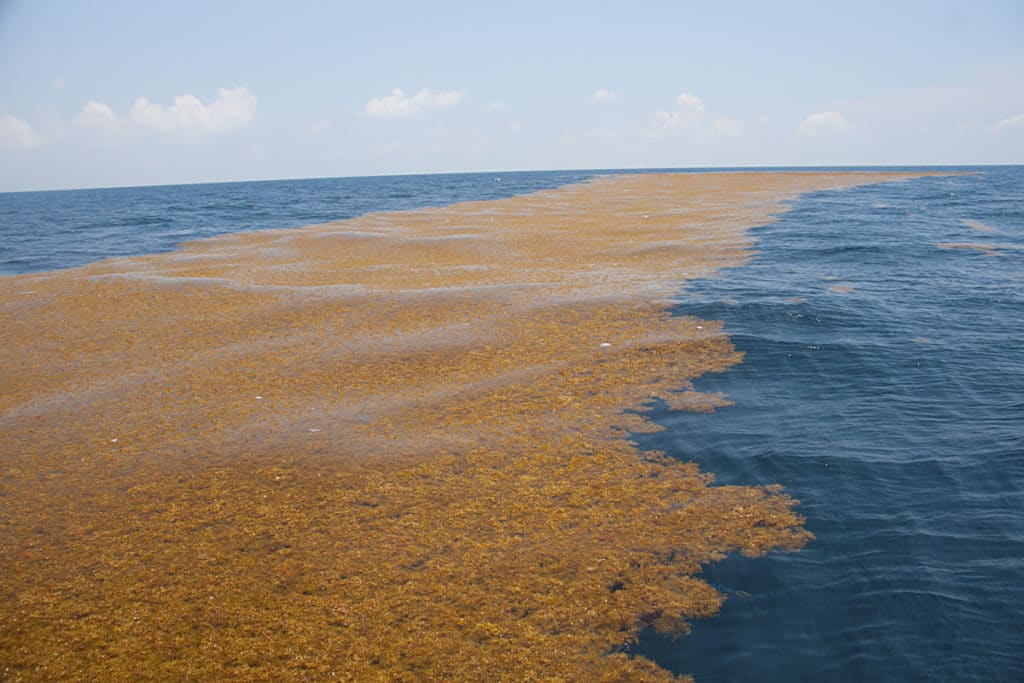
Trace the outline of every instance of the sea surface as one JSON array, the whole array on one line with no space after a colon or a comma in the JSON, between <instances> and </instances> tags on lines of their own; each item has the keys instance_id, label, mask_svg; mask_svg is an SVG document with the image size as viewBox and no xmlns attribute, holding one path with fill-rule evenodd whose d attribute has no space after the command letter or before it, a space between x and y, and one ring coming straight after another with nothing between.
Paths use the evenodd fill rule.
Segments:
<instances>
[{"instance_id":1,"label":"sea surface","mask_svg":"<svg viewBox=\"0 0 1024 683\"><path fill-rule=\"evenodd\" d=\"M636 437L641 444L699 464L725 484L780 483L797 499L815 538L803 551L751 560L737 556L708 567L703 575L729 596L719 616L696 622L691 635L673 639L646 632L631 650L699 681L777 680L782 681L1018 681L1024 671L1024 167L980 167L972 173L803 195L775 222L755 229L757 253L747 264L680 288L677 313L721 320L745 358L743 364L696 382L699 390L725 392L736 405L710 414L669 413L657 404L650 409L667 431ZM329 179L0 194L0 275L77 266L100 258L166 251L183 241L243 230L286 227L343 219L373 211L415 208L473 199L494 199L585 180L594 171Z\"/></svg>"},{"instance_id":2,"label":"sea surface","mask_svg":"<svg viewBox=\"0 0 1024 683\"><path fill-rule=\"evenodd\" d=\"M641 443L698 463L726 484L781 483L796 498L816 539L801 552L752 560L736 556L707 568L703 575L729 596L719 616L696 624L691 636L673 641L647 633L635 650L669 668L694 674L698 681L1024 681L1024 168L983 168L978 175L924 179L802 196L779 221L755 230L758 255L746 265L692 286L678 307L679 313L721 320L745 359L724 374L698 380L697 389L726 392L737 405L709 415L655 412L667 431ZM940 247L948 243L976 244L991 250Z\"/></svg>"}]
</instances>

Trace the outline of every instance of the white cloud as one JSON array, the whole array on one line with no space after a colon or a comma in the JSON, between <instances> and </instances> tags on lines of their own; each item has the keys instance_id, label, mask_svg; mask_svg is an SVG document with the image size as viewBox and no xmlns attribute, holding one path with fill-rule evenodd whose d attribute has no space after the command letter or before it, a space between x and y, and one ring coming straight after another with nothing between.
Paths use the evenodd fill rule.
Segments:
<instances>
[{"instance_id":1,"label":"white cloud","mask_svg":"<svg viewBox=\"0 0 1024 683\"><path fill-rule=\"evenodd\" d=\"M397 88L393 90L391 95L380 98L373 98L368 101L365 106L366 113L372 116L383 118L396 118L411 115L417 109L410 98L405 97L401 89Z\"/></svg>"},{"instance_id":2,"label":"white cloud","mask_svg":"<svg viewBox=\"0 0 1024 683\"><path fill-rule=\"evenodd\" d=\"M492 100L482 107L486 111L503 111L509 109L509 106L505 103L499 100Z\"/></svg>"},{"instance_id":3,"label":"white cloud","mask_svg":"<svg viewBox=\"0 0 1024 683\"><path fill-rule=\"evenodd\" d=\"M850 126L843 115L832 110L809 115L802 121L797 130L799 134L811 137L835 133L844 134L850 131Z\"/></svg>"},{"instance_id":4,"label":"white cloud","mask_svg":"<svg viewBox=\"0 0 1024 683\"><path fill-rule=\"evenodd\" d=\"M1024 127L1024 114L1020 114L1006 118L1000 121L990 129L990 132L998 132L1005 129L1020 127Z\"/></svg>"},{"instance_id":5,"label":"white cloud","mask_svg":"<svg viewBox=\"0 0 1024 683\"><path fill-rule=\"evenodd\" d=\"M378 98L372 98L365 104L365 111L368 115L380 118L400 118L412 115L424 108L446 108L454 106L462 100L462 92L454 90L446 90L435 92L429 89L422 89L409 98L401 89L395 88L390 95Z\"/></svg>"},{"instance_id":6,"label":"white cloud","mask_svg":"<svg viewBox=\"0 0 1024 683\"><path fill-rule=\"evenodd\" d=\"M717 135L725 137L732 137L742 134L742 122L736 119L724 117L719 117L714 120L712 126L714 131Z\"/></svg>"},{"instance_id":7,"label":"white cloud","mask_svg":"<svg viewBox=\"0 0 1024 683\"><path fill-rule=\"evenodd\" d=\"M107 132L114 132L120 128L121 123L118 118L109 105L92 100L90 100L83 108L81 112L74 117L74 121L77 125Z\"/></svg>"},{"instance_id":8,"label":"white cloud","mask_svg":"<svg viewBox=\"0 0 1024 683\"><path fill-rule=\"evenodd\" d=\"M701 121L705 114L705 107L700 98L688 93L683 93L676 98L677 104L677 109L671 113L660 109L655 115L655 129L658 134L669 131L686 129Z\"/></svg>"},{"instance_id":9,"label":"white cloud","mask_svg":"<svg viewBox=\"0 0 1024 683\"><path fill-rule=\"evenodd\" d=\"M620 93L611 91L606 88L601 88L594 92L592 96L592 101L600 103L610 101L617 99L621 96Z\"/></svg>"},{"instance_id":10,"label":"white cloud","mask_svg":"<svg viewBox=\"0 0 1024 683\"><path fill-rule=\"evenodd\" d=\"M522 123L517 121L509 122L507 127L509 131L514 132L522 132L526 130L526 126Z\"/></svg>"},{"instance_id":11,"label":"white cloud","mask_svg":"<svg viewBox=\"0 0 1024 683\"><path fill-rule=\"evenodd\" d=\"M245 86L218 89L218 98L206 105L190 93L174 98L172 106L165 106L152 102L146 97L138 97L125 116L120 115L108 104L91 99L72 120L75 125L97 135L96 141L109 143L119 139L130 139L141 131L154 130L162 133L183 134L190 137L202 134L225 133L245 127L254 119L258 106L257 100Z\"/></svg>"},{"instance_id":12,"label":"white cloud","mask_svg":"<svg viewBox=\"0 0 1024 683\"><path fill-rule=\"evenodd\" d=\"M0 115L0 147L16 149L25 149L39 146L43 144L43 139L34 129L31 125L13 115Z\"/></svg>"},{"instance_id":13,"label":"white cloud","mask_svg":"<svg viewBox=\"0 0 1024 683\"><path fill-rule=\"evenodd\" d=\"M129 113L131 120L139 126L166 132L205 133L221 133L243 128L254 119L258 106L257 98L244 86L218 89L218 98L207 105L191 94L176 96L171 107L151 102L147 97L140 97L134 103Z\"/></svg>"}]
</instances>

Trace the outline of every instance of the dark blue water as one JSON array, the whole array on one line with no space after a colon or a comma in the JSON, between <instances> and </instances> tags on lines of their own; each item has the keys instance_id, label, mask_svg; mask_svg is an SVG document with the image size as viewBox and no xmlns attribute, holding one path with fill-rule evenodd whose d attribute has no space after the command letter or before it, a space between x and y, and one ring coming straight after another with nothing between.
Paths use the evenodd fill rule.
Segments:
<instances>
[{"instance_id":1,"label":"dark blue water","mask_svg":"<svg viewBox=\"0 0 1024 683\"><path fill-rule=\"evenodd\" d=\"M722 320L746 358L743 365L700 382L700 389L726 392L737 405L709 415L654 413L669 431L640 438L643 444L699 463L724 483L781 483L797 498L817 539L799 553L750 560L735 556L706 569L705 576L729 596L720 616L695 623L692 635L672 641L647 632L632 650L700 681L786 680L843 681L1020 680L1024 665L1024 167L982 168L980 175L927 179L804 196L779 221L756 230L759 254L746 265L689 288L677 312ZM0 275L68 267L105 257L167 251L179 242L233 231L294 226L353 217L363 213L509 196L586 179L593 171L336 179L0 194ZM939 248L940 243L979 243L989 251ZM995 231L976 230L964 221L980 221Z\"/></svg>"},{"instance_id":2,"label":"dark blue water","mask_svg":"<svg viewBox=\"0 0 1024 683\"><path fill-rule=\"evenodd\" d=\"M817 540L798 553L753 560L734 557L706 569L705 576L729 596L719 617L697 622L692 635L673 641L648 632L633 650L700 681L903 681L1024 681L1024 168L989 169L979 176L927 179L804 196L777 222L756 230L759 254L752 262L694 287L678 312L723 320L736 346L747 354L743 364L699 383L700 389L726 392L737 405L710 415L656 413L670 431L643 440L644 444L699 463L724 483L782 483L797 499ZM995 252L938 248L939 243L983 243ZM963 221L982 221L998 232L972 230ZM854 287L846 294L829 286Z\"/></svg>"}]
</instances>

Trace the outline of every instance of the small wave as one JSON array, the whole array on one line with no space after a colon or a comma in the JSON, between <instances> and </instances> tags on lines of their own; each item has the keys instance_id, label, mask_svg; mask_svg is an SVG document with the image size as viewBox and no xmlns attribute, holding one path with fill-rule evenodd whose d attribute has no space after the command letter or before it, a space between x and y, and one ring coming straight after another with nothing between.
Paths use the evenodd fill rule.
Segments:
<instances>
[{"instance_id":1,"label":"small wave","mask_svg":"<svg viewBox=\"0 0 1024 683\"><path fill-rule=\"evenodd\" d=\"M881 254L886 252L886 249L878 245L850 244L842 244L844 245L830 246L818 249L818 253L822 256L860 256L866 254Z\"/></svg>"},{"instance_id":2,"label":"small wave","mask_svg":"<svg viewBox=\"0 0 1024 683\"><path fill-rule=\"evenodd\" d=\"M133 218L111 223L109 227L120 228L127 228L129 229L139 227L170 225L174 223L173 219L161 217L150 217L146 218Z\"/></svg>"}]
</instances>

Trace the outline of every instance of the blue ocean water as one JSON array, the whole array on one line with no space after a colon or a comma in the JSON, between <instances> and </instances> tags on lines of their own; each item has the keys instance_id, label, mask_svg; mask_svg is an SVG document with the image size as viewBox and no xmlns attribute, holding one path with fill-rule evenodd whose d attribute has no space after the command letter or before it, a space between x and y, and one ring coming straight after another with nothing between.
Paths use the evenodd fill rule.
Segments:
<instances>
[{"instance_id":1,"label":"blue ocean water","mask_svg":"<svg viewBox=\"0 0 1024 683\"><path fill-rule=\"evenodd\" d=\"M726 373L701 379L698 389L725 392L737 405L708 415L652 411L667 432L637 437L641 444L698 463L725 484L780 483L797 498L816 539L801 552L751 560L733 556L706 569L705 576L729 596L720 616L696 622L692 635L672 640L647 632L632 650L699 681L1018 680L1024 668L1024 167L992 167L971 175L927 179L804 195L778 221L755 230L758 254L747 264L691 285L680 296L677 313L721 320L746 360ZM584 180L595 172L541 172L336 179L0 194L0 275L74 266L104 257L166 251L178 242L241 230L286 227L346 218L363 213L502 197Z\"/></svg>"},{"instance_id":2,"label":"blue ocean water","mask_svg":"<svg viewBox=\"0 0 1024 683\"><path fill-rule=\"evenodd\" d=\"M737 405L709 415L655 412L668 431L640 441L701 465L723 483L781 483L796 498L816 539L801 552L753 560L735 556L707 568L704 575L729 596L719 617L695 623L692 635L674 640L647 633L633 650L700 681L1020 681L1024 675L1024 168L984 169L980 175L926 179L803 196L778 222L756 229L758 255L748 264L693 286L679 304L679 313L722 320L745 361L721 375L703 378L697 388L727 393ZM938 246L951 243L985 245L992 251Z\"/></svg>"}]
</instances>

